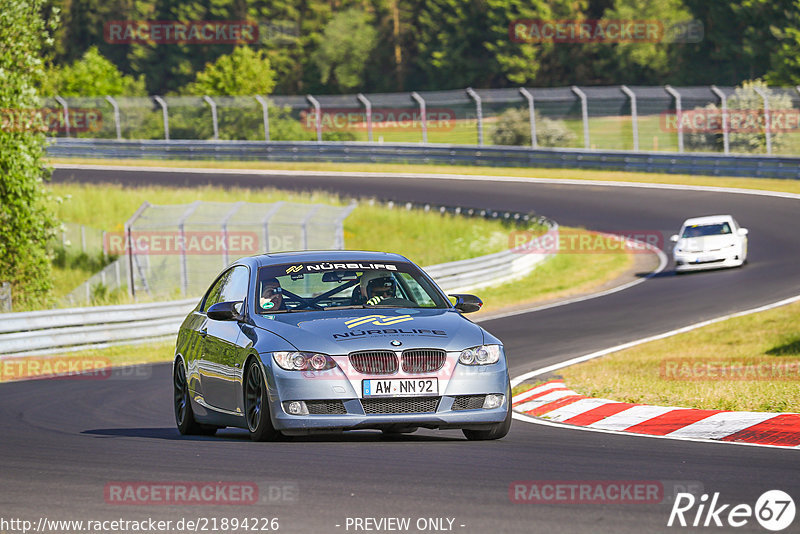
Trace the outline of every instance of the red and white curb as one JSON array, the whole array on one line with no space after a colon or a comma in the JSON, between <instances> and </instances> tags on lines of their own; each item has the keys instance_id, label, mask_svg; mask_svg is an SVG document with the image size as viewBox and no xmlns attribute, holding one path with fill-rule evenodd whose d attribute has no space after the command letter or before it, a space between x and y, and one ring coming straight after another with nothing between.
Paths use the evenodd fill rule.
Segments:
<instances>
[{"instance_id":1,"label":"red and white curb","mask_svg":"<svg viewBox=\"0 0 800 534\"><path fill-rule=\"evenodd\" d=\"M790 413L739 412L642 405L588 397L568 389L562 380L554 380L536 386L513 397L513 408L515 412L564 424L594 429L681 439L702 440L713 440L725 442L800 448L800 414Z\"/></svg>"}]
</instances>

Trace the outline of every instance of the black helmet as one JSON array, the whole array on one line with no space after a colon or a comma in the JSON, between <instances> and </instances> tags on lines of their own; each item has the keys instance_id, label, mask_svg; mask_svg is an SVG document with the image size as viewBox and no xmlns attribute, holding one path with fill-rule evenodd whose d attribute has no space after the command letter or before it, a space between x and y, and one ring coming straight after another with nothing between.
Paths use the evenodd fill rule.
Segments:
<instances>
[{"instance_id":1,"label":"black helmet","mask_svg":"<svg viewBox=\"0 0 800 534\"><path fill-rule=\"evenodd\" d=\"M367 285L367 296L372 297L378 295L386 297L393 297L395 293L396 283L393 277L389 276L380 277L370 280Z\"/></svg>"}]
</instances>

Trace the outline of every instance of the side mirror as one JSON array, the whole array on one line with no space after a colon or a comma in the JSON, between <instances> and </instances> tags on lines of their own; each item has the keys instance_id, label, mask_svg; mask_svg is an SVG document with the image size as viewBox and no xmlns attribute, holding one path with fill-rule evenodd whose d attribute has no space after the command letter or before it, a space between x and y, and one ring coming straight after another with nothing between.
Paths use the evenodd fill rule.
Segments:
<instances>
[{"instance_id":1,"label":"side mirror","mask_svg":"<svg viewBox=\"0 0 800 534\"><path fill-rule=\"evenodd\" d=\"M240 301L231 301L227 302L222 302L212 305L207 312L207 317L213 320L226 321L241 320L242 316L238 308L243 303Z\"/></svg>"},{"instance_id":2,"label":"side mirror","mask_svg":"<svg viewBox=\"0 0 800 534\"><path fill-rule=\"evenodd\" d=\"M465 294L454 294L449 296L456 298L455 308L463 313L471 313L480 310L483 304L482 300L475 295Z\"/></svg>"},{"instance_id":3,"label":"side mirror","mask_svg":"<svg viewBox=\"0 0 800 534\"><path fill-rule=\"evenodd\" d=\"M749 231L747 228L739 228L738 233L740 236L744 236L748 235Z\"/></svg>"},{"instance_id":4,"label":"side mirror","mask_svg":"<svg viewBox=\"0 0 800 534\"><path fill-rule=\"evenodd\" d=\"M679 237L677 234L670 236L670 241L674 243L677 243L679 239Z\"/></svg>"}]
</instances>

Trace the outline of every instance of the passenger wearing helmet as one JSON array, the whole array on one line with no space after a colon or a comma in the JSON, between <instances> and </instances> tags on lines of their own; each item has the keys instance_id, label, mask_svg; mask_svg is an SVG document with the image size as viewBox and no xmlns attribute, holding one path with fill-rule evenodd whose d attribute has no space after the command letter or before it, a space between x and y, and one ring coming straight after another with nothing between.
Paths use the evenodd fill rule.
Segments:
<instances>
[{"instance_id":1,"label":"passenger wearing helmet","mask_svg":"<svg viewBox=\"0 0 800 534\"><path fill-rule=\"evenodd\" d=\"M366 305L375 305L386 299L395 297L396 284L395 280L390 273L383 271L370 271L362 275L360 282L361 296L364 300Z\"/></svg>"}]
</instances>

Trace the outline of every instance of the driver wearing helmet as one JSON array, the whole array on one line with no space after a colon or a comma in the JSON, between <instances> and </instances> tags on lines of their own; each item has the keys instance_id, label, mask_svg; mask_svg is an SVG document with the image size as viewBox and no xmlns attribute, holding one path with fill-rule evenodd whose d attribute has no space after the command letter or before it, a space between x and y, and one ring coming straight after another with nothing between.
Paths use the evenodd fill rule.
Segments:
<instances>
[{"instance_id":1,"label":"driver wearing helmet","mask_svg":"<svg viewBox=\"0 0 800 534\"><path fill-rule=\"evenodd\" d=\"M269 278L262 281L262 289L260 299L260 307L264 310L286 310L286 306L283 297L282 289L279 282L276 278Z\"/></svg>"},{"instance_id":2,"label":"driver wearing helmet","mask_svg":"<svg viewBox=\"0 0 800 534\"><path fill-rule=\"evenodd\" d=\"M396 284L395 280L390 273L383 271L368 272L361 276L360 284L362 297L366 300L365 304L370 305L375 305L386 299L395 297Z\"/></svg>"}]
</instances>

